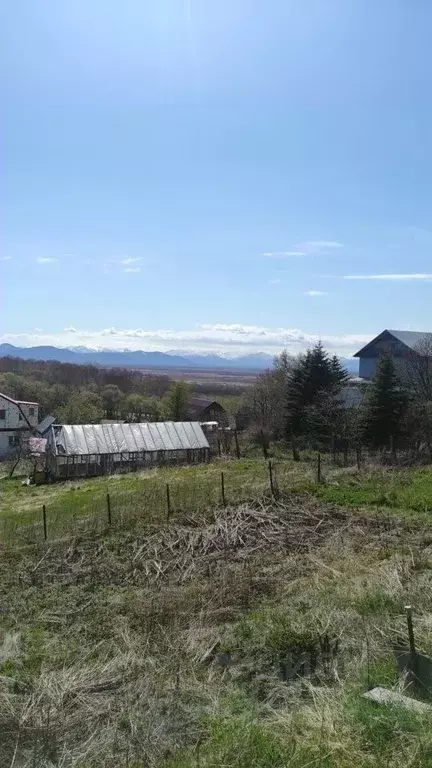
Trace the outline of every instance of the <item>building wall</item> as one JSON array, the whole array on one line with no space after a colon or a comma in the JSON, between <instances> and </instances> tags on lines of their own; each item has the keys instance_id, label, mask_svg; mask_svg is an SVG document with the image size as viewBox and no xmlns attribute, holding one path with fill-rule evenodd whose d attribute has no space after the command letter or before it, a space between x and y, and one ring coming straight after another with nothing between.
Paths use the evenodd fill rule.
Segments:
<instances>
[{"instance_id":1,"label":"building wall","mask_svg":"<svg viewBox=\"0 0 432 768\"><path fill-rule=\"evenodd\" d=\"M0 395L0 458L5 458L15 450L16 446L11 444L11 440L17 440L22 432L30 435L30 427L36 427L38 423L38 405L31 406L26 404L21 404L21 409L14 403L12 403Z\"/></svg>"},{"instance_id":2,"label":"building wall","mask_svg":"<svg viewBox=\"0 0 432 768\"><path fill-rule=\"evenodd\" d=\"M373 357L360 357L359 362L359 377L365 379L371 379L375 375L377 366L381 356L378 354ZM410 371L409 360L407 359L407 355L391 354L397 375L402 379L407 379L410 375Z\"/></svg>"},{"instance_id":3,"label":"building wall","mask_svg":"<svg viewBox=\"0 0 432 768\"><path fill-rule=\"evenodd\" d=\"M13 433L0 432L0 458L4 458L8 456L12 449L9 445L9 435L15 434Z\"/></svg>"},{"instance_id":4,"label":"building wall","mask_svg":"<svg viewBox=\"0 0 432 768\"><path fill-rule=\"evenodd\" d=\"M214 405L211 405L204 409L200 417L201 421L217 421L220 426L228 426L229 421L229 417L227 411L219 404L215 403Z\"/></svg>"},{"instance_id":5,"label":"building wall","mask_svg":"<svg viewBox=\"0 0 432 768\"><path fill-rule=\"evenodd\" d=\"M376 370L376 366L379 358L376 357L372 358L360 357L359 364L359 378L369 379L375 375Z\"/></svg>"}]
</instances>

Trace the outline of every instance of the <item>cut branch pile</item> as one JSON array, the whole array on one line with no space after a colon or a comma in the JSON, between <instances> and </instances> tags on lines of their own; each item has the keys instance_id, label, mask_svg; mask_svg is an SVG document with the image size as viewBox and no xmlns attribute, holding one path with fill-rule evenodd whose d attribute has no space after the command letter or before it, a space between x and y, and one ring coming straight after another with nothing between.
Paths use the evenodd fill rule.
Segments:
<instances>
[{"instance_id":1,"label":"cut branch pile","mask_svg":"<svg viewBox=\"0 0 432 768\"><path fill-rule=\"evenodd\" d=\"M277 502L272 500L226 508L214 508L212 521L191 515L178 522L172 521L168 525L148 527L140 535L135 533L106 539L100 538L97 544L91 536L76 540L65 549L60 543L49 548L36 565L19 573L20 584L40 585L45 582L83 583L103 581L114 585L130 583L148 585L169 579L181 583L198 574L213 575L215 568L227 563L246 564L251 558L269 553L276 555L306 553L338 536L352 532L363 534L367 531L374 539L389 542L389 537L402 535L404 524L395 518L382 520L364 517L321 502L305 494L292 494Z\"/></svg>"},{"instance_id":2,"label":"cut branch pile","mask_svg":"<svg viewBox=\"0 0 432 768\"><path fill-rule=\"evenodd\" d=\"M322 505L303 495L301 498L294 497L281 503L267 503L246 504L236 507L216 510L214 521L201 527L181 525L171 525L164 529L158 529L146 536L145 540L137 543L133 561L134 567L145 571L147 578L153 582L174 573L183 581L193 572L203 572L211 566L212 562L222 559L246 560L252 555L269 551L276 552L303 553L318 545L338 529L351 525L351 518L340 509Z\"/></svg>"}]
</instances>

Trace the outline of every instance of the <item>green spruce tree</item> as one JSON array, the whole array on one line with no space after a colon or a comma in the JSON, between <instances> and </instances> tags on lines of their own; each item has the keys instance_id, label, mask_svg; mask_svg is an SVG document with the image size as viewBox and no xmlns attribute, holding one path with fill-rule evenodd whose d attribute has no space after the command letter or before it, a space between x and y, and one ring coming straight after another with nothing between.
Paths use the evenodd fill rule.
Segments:
<instances>
[{"instance_id":1,"label":"green spruce tree","mask_svg":"<svg viewBox=\"0 0 432 768\"><path fill-rule=\"evenodd\" d=\"M296 435L309 431L307 414L310 408L319 408L320 402L326 400L326 410L328 410L329 399L334 401L335 407L340 395L342 386L348 379L347 373L336 356L330 357L320 341L313 348L308 350L305 354L300 356L288 379L287 402L287 432Z\"/></svg>"},{"instance_id":2,"label":"green spruce tree","mask_svg":"<svg viewBox=\"0 0 432 768\"><path fill-rule=\"evenodd\" d=\"M384 355L378 362L376 373L369 387L366 399L361 427L361 435L364 442L373 448L390 447L391 443L401 435L402 429L402 421L407 402L407 398L398 379L392 358L388 355Z\"/></svg>"}]
</instances>

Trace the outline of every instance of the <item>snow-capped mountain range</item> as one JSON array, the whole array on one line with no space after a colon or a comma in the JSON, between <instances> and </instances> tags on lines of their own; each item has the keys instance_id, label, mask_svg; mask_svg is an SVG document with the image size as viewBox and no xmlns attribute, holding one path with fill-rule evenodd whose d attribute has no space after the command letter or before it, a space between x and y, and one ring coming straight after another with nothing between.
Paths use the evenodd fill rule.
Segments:
<instances>
[{"instance_id":1,"label":"snow-capped mountain range","mask_svg":"<svg viewBox=\"0 0 432 768\"><path fill-rule=\"evenodd\" d=\"M226 354L202 353L193 353L180 350L173 350L168 352L152 351L111 350L107 349L96 350L84 347L66 348L51 346L41 346L22 348L4 342L0 347L0 357L7 356L33 360L55 360L61 362L81 364L92 364L115 367L124 367L162 370L174 368L190 368L262 371L272 367L273 361L273 356L264 352L260 352L237 356ZM356 373L358 369L358 361L344 358L343 362L350 373Z\"/></svg>"}]
</instances>

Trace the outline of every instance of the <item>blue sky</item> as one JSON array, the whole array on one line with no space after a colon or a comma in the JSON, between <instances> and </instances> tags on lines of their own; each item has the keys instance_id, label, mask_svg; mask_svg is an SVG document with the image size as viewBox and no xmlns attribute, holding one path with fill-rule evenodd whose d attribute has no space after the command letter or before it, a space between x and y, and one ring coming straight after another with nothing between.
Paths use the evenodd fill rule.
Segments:
<instances>
[{"instance_id":1,"label":"blue sky","mask_svg":"<svg viewBox=\"0 0 432 768\"><path fill-rule=\"evenodd\" d=\"M206 0L68 0L16 1L2 5L2 98L4 115L1 253L2 340L23 345L42 343L118 348L227 350L232 352L298 350L319 338L340 354L349 354L385 327L431 330L432 262L432 120L430 31L432 27L432 3L428 0Z\"/></svg>"}]
</instances>

